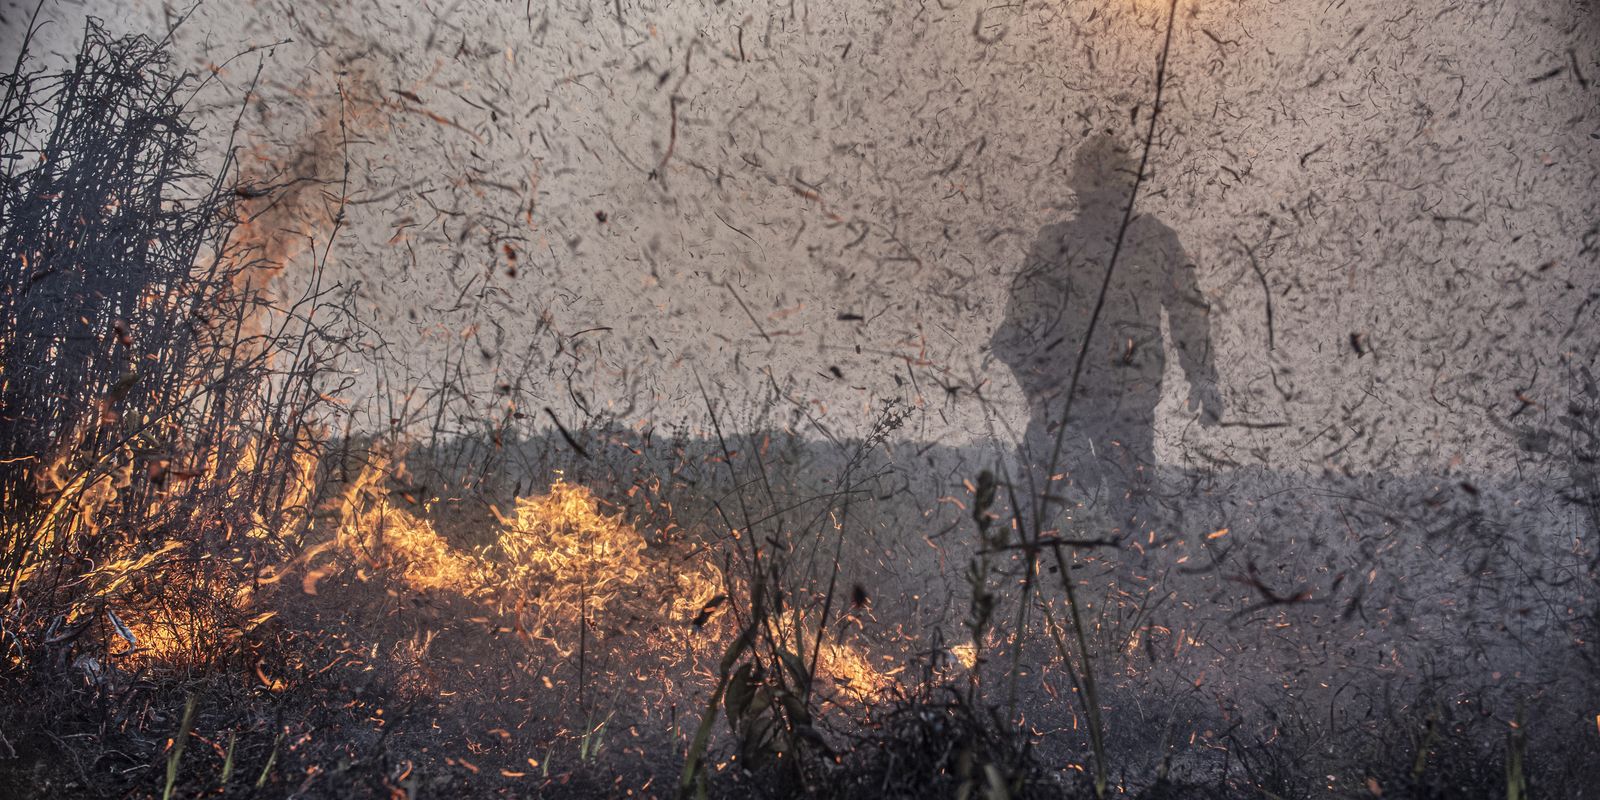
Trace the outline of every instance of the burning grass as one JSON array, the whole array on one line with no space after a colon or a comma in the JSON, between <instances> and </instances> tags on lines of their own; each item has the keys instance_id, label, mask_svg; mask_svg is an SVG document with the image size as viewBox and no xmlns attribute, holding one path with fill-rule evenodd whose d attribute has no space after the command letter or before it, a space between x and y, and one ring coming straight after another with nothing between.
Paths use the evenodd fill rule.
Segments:
<instances>
[{"instance_id":1,"label":"burning grass","mask_svg":"<svg viewBox=\"0 0 1600 800\"><path fill-rule=\"evenodd\" d=\"M726 595L726 582L720 571L705 559L689 559L663 541L652 548L638 532L624 522L620 513L603 514L595 496L586 488L558 479L545 494L517 499L497 542L484 555L502 568L491 588L499 611L518 620L519 632L542 639L580 619L604 620L597 634L610 637L641 628L655 631L661 646L677 647L709 622Z\"/></svg>"}]
</instances>

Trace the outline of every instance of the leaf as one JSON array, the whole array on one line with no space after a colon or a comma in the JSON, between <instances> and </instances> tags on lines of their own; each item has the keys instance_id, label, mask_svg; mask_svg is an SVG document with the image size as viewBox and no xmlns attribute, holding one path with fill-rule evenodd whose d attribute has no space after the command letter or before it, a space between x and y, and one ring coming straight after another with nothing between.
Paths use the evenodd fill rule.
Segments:
<instances>
[{"instance_id":1,"label":"leaf","mask_svg":"<svg viewBox=\"0 0 1600 800\"><path fill-rule=\"evenodd\" d=\"M271 752L268 759L255 783L255 788L258 790L265 786L278 756L280 744L286 735L280 731L275 738Z\"/></svg>"},{"instance_id":2,"label":"leaf","mask_svg":"<svg viewBox=\"0 0 1600 800\"><path fill-rule=\"evenodd\" d=\"M759 685L759 681L754 693L754 698L746 710L745 717L754 718L767 712L772 706L771 692L767 687Z\"/></svg>"},{"instance_id":3,"label":"leaf","mask_svg":"<svg viewBox=\"0 0 1600 800\"><path fill-rule=\"evenodd\" d=\"M162 795L163 800L170 800L176 783L181 759L192 728L193 719L197 701L197 695L191 695L187 701L178 731L173 740L172 748L168 757L164 791Z\"/></svg>"},{"instance_id":4,"label":"leaf","mask_svg":"<svg viewBox=\"0 0 1600 800\"><path fill-rule=\"evenodd\" d=\"M726 650L719 665L720 678L691 742L680 777L678 794L679 800L684 800L691 796L704 796L706 776L704 766L704 757L709 744L714 719L730 680L734 664L755 639L757 629L762 620L759 614ZM760 596L761 586L758 582L755 593Z\"/></svg>"},{"instance_id":5,"label":"leaf","mask_svg":"<svg viewBox=\"0 0 1600 800\"><path fill-rule=\"evenodd\" d=\"M719 594L706 603L700 610L696 617L691 621L691 625L697 630L705 625L717 608L725 602L729 597L725 594Z\"/></svg>"},{"instance_id":6,"label":"leaf","mask_svg":"<svg viewBox=\"0 0 1600 800\"><path fill-rule=\"evenodd\" d=\"M266 611L251 618L244 624L244 630L249 631L254 629L277 615L278 611Z\"/></svg>"},{"instance_id":7,"label":"leaf","mask_svg":"<svg viewBox=\"0 0 1600 800\"><path fill-rule=\"evenodd\" d=\"M805 703L794 694L785 692L780 695L784 710L788 714L791 725L796 727L811 724L811 716Z\"/></svg>"},{"instance_id":8,"label":"leaf","mask_svg":"<svg viewBox=\"0 0 1600 800\"><path fill-rule=\"evenodd\" d=\"M787 650L779 650L780 659L795 681L804 690L809 690L810 681L808 673L801 658L797 655Z\"/></svg>"},{"instance_id":9,"label":"leaf","mask_svg":"<svg viewBox=\"0 0 1600 800\"><path fill-rule=\"evenodd\" d=\"M137 639L131 631L117 616L109 606L105 609L108 618L116 632L129 643L132 648L137 648L138 644Z\"/></svg>"},{"instance_id":10,"label":"leaf","mask_svg":"<svg viewBox=\"0 0 1600 800\"><path fill-rule=\"evenodd\" d=\"M748 662L739 667L731 679L724 700L725 711L728 717L730 726L735 733L739 732L741 722L755 695L755 687L751 680L755 666Z\"/></svg>"},{"instance_id":11,"label":"leaf","mask_svg":"<svg viewBox=\"0 0 1600 800\"><path fill-rule=\"evenodd\" d=\"M235 764L234 759L235 748L237 741L237 732L230 732L229 742L219 782L220 787L225 788L233 773Z\"/></svg>"},{"instance_id":12,"label":"leaf","mask_svg":"<svg viewBox=\"0 0 1600 800\"><path fill-rule=\"evenodd\" d=\"M983 768L988 782L988 790L985 795L988 800L1009 800L1010 795L1002 775L997 767L992 764L985 764Z\"/></svg>"},{"instance_id":13,"label":"leaf","mask_svg":"<svg viewBox=\"0 0 1600 800\"><path fill-rule=\"evenodd\" d=\"M747 627L725 652L718 670L726 676L733 666L754 641L757 631L757 624L760 620L752 620L752 624Z\"/></svg>"},{"instance_id":14,"label":"leaf","mask_svg":"<svg viewBox=\"0 0 1600 800\"><path fill-rule=\"evenodd\" d=\"M774 746L774 738L773 734L774 722L769 716L752 716L740 742L740 757L746 769L757 769L765 763L770 756L778 752L778 748Z\"/></svg>"}]
</instances>

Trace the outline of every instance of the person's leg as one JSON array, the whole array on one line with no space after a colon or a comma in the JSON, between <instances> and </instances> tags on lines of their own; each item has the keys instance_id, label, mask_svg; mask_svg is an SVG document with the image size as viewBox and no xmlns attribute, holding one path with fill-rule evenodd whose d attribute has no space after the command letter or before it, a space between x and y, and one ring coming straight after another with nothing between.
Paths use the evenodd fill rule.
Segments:
<instances>
[{"instance_id":1,"label":"person's leg","mask_svg":"<svg viewBox=\"0 0 1600 800\"><path fill-rule=\"evenodd\" d=\"M1090 524L1104 513L1109 496L1106 465L1102 463L1107 453L1101 442L1107 423L1096 415L1083 417L1075 410L1057 450L1060 402L1034 404L1027 431L1019 449L1020 468L1014 477L1023 518L1032 530L1035 523L1034 510L1040 511L1039 527L1047 532L1069 525L1079 526Z\"/></svg>"},{"instance_id":2,"label":"person's leg","mask_svg":"<svg viewBox=\"0 0 1600 800\"><path fill-rule=\"evenodd\" d=\"M1155 427L1165 360L1158 340L1132 349L1132 356L1117 363L1106 377L1106 384L1113 387L1114 401L1106 404L1099 429L1107 491L1115 511L1111 517L1117 538L1145 537L1153 522L1154 493L1157 464L1155 449Z\"/></svg>"},{"instance_id":3,"label":"person's leg","mask_svg":"<svg viewBox=\"0 0 1600 800\"><path fill-rule=\"evenodd\" d=\"M1154 489L1157 465L1154 450L1154 408L1149 414L1126 419L1114 436L1116 486L1115 491L1122 508L1117 520L1126 535L1133 536L1146 534L1155 523Z\"/></svg>"},{"instance_id":4,"label":"person's leg","mask_svg":"<svg viewBox=\"0 0 1600 800\"><path fill-rule=\"evenodd\" d=\"M1029 423L1018 449L1018 465L1011 478L1016 498L1015 519L1027 527L1030 536L1036 533L1036 528L1051 529L1053 518L1060 510L1059 504L1046 501L1046 497L1059 494L1059 489L1053 486L1050 479L1052 471L1059 472L1059 467L1053 470L1050 461L1055 441L1055 431L1050 418L1050 410L1045 402L1032 403Z\"/></svg>"},{"instance_id":5,"label":"person's leg","mask_svg":"<svg viewBox=\"0 0 1600 800\"><path fill-rule=\"evenodd\" d=\"M1122 539L1144 531L1150 526L1155 465L1154 442L1155 410L1153 397L1125 396L1111 400L1087 392L1078 400L1057 453L1057 403L1034 402L1025 436L1019 447L1018 467L1012 478L1018 498L1018 517L1033 527L1035 509L1041 512L1041 527L1047 531L1069 524L1081 534Z\"/></svg>"}]
</instances>

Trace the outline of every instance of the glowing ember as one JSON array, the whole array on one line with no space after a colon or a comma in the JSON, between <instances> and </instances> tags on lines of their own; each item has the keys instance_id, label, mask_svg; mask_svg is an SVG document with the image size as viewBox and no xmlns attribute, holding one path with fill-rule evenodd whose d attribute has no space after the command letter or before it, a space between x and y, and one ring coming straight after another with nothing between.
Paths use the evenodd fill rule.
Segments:
<instances>
[{"instance_id":1,"label":"glowing ember","mask_svg":"<svg viewBox=\"0 0 1600 800\"><path fill-rule=\"evenodd\" d=\"M954 646L950 648L951 655L963 668L970 670L974 668L976 664L976 647L971 643L962 643Z\"/></svg>"}]
</instances>

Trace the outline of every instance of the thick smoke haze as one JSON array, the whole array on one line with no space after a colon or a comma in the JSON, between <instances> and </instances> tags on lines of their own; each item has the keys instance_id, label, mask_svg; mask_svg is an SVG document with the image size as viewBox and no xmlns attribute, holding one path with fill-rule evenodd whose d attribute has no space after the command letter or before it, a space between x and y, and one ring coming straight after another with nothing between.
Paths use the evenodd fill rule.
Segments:
<instances>
[{"instance_id":1,"label":"thick smoke haze","mask_svg":"<svg viewBox=\"0 0 1600 800\"><path fill-rule=\"evenodd\" d=\"M204 3L89 0L40 4L31 63L75 73L18 80L0 219L11 264L0 344L0 415L45 444L0 452L0 577L7 664L102 716L21 705L0 724L48 731L55 745L0 759L70 787L71 736L152 765L190 686L139 682L234 658L203 694L196 736L238 732L246 762L277 790L432 786L438 795L565 791L572 777L591 795L749 796L771 779L772 796L929 797L1013 780L1014 796L1183 796L1453 796L1479 788L1599 787L1600 582L1600 11L1591 0L1184 0L648 2L644 0L213 0ZM115 93L155 76L138 101L162 112L174 162L223 181L139 178L135 157L100 158L103 142L149 134L146 111ZM179 257L118 215L132 207L192 219ZM0 0L0 57L14 59L36 7ZM108 700L124 679L123 707L160 710L112 735ZM105 86L110 126L57 86ZM87 756L107 788L149 778ZM160 280L138 272L147 249L167 258ZM198 168L186 162L189 119L198 126ZM35 150L28 136L59 136L74 147ZM162 374L168 351L203 353ZM160 76L163 53L187 79ZM60 354L97 353L92 370Z\"/></svg>"},{"instance_id":2,"label":"thick smoke haze","mask_svg":"<svg viewBox=\"0 0 1600 800\"><path fill-rule=\"evenodd\" d=\"M954 443L1017 440L1027 419L1021 389L987 349L1013 278L1040 229L1072 216L1071 156L1090 133L1109 132L1136 146L1148 120L1165 3L1121 1L1014 4L801 2L765 4L203 3L172 34L189 69L222 68L199 100L211 104L213 136L223 134L258 64L265 64L240 139L276 178L339 179L348 153L348 215L335 247L335 275L358 290L384 351L384 387L434 386L458 370L483 408L528 358L558 366L522 382L533 403L571 414L612 411L632 423L666 423L703 414L696 378L753 408L780 397L779 422L818 434L859 432L882 397L920 404L916 438ZM1205 430L1183 406L1186 384L1171 365L1156 437L1163 461L1402 472L1456 466L1498 472L1517 441L1503 420L1530 421L1565 402L1563 356L1595 346L1583 313L1593 301L1600 137L1596 15L1589 3L1181 3L1162 114L1139 209L1178 232L1211 307L1225 426ZM85 12L107 17L114 29L161 32L185 13L171 6L45 4L49 36L73 43ZM323 234L308 202L298 233ZM9 43L30 9L7 10ZM343 114L347 146L326 142Z\"/></svg>"}]
</instances>

